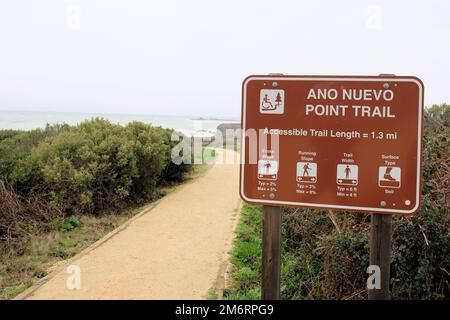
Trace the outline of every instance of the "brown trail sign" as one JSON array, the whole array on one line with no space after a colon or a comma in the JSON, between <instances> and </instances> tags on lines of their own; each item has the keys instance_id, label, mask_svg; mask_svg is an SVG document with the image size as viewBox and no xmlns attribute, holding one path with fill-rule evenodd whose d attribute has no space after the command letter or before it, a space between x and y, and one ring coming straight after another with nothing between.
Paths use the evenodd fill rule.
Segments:
<instances>
[{"instance_id":1,"label":"brown trail sign","mask_svg":"<svg viewBox=\"0 0 450 320\"><path fill-rule=\"evenodd\" d=\"M413 214L420 208L421 186L421 146L424 91L423 83L417 77L375 76L303 76L263 75L247 77L244 81L242 91L242 132L240 191L242 199L250 203L271 206L287 206L339 210L348 210L379 214ZM375 242L378 233L371 235ZM387 227L379 230L390 230L390 223ZM263 234L279 234L276 232L266 232ZM390 255L381 254L385 259Z\"/></svg>"}]
</instances>

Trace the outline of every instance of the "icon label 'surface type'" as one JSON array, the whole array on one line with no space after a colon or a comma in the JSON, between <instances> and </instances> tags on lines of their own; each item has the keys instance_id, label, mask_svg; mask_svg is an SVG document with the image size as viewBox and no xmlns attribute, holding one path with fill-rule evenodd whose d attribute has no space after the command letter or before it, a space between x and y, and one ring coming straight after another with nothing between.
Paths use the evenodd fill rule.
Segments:
<instances>
[{"instance_id":1,"label":"icon label 'surface type'","mask_svg":"<svg viewBox=\"0 0 450 320\"><path fill-rule=\"evenodd\" d=\"M242 109L242 124L243 134L241 154L240 194L245 201L256 204L334 209L397 214L410 214L416 212L420 205L421 175L421 145L424 89L421 81L414 77L378 76L361 77L343 76L324 77L318 76L273 76L250 76L243 82Z\"/></svg>"}]
</instances>

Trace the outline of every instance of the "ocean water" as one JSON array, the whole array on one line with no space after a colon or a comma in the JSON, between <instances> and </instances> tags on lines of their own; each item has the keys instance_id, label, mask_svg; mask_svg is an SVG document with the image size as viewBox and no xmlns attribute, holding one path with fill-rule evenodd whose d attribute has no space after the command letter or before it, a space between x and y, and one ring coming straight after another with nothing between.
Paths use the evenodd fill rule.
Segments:
<instances>
[{"instance_id":1,"label":"ocean water","mask_svg":"<svg viewBox=\"0 0 450 320\"><path fill-rule=\"evenodd\" d=\"M15 111L0 111L0 129L5 129L28 130L40 128L45 128L46 124L66 123L71 125L75 125L83 121L97 117L101 117L106 119L113 123L124 125L132 121L140 121L157 126L161 126L165 128L171 128L181 132L186 135L193 136L210 136L215 134L217 126L222 123L235 123L240 121L235 119L197 119L184 116L139 115L117 114L64 113L54 112Z\"/></svg>"}]
</instances>

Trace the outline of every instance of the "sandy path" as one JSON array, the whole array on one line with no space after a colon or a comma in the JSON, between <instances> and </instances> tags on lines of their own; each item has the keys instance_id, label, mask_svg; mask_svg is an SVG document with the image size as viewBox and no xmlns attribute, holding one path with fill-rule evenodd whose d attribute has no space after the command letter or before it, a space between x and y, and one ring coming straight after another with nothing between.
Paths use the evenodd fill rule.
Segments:
<instances>
[{"instance_id":1,"label":"sandy path","mask_svg":"<svg viewBox=\"0 0 450 320\"><path fill-rule=\"evenodd\" d=\"M212 287L224 272L223 267L226 260L236 222L239 203L238 186L238 164L220 164L220 159L226 159L227 163L238 156L234 152L219 149L219 161L201 177L180 187L162 199L157 206L135 219L127 226L99 245L95 246L66 263L59 270L48 276L44 284L30 289L19 298L31 299L201 299L206 297L208 289ZM66 281L69 276L66 272L68 264L79 266L81 271L81 290L67 290Z\"/></svg>"}]
</instances>

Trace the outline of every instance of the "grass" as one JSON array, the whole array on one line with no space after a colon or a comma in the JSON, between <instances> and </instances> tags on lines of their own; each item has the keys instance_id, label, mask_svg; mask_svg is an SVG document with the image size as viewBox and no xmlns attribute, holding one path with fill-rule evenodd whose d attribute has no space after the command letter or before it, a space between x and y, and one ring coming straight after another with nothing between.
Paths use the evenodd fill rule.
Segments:
<instances>
[{"instance_id":1,"label":"grass","mask_svg":"<svg viewBox=\"0 0 450 320\"><path fill-rule=\"evenodd\" d=\"M236 229L236 238L231 253L231 258L232 268L231 277L232 281L231 286L224 291L224 299L229 300L249 300L260 299L261 287L261 256L262 252L261 248L262 244L261 236L262 228L262 207L244 204L241 210L241 217L238 225Z\"/></svg>"},{"instance_id":2,"label":"grass","mask_svg":"<svg viewBox=\"0 0 450 320\"><path fill-rule=\"evenodd\" d=\"M215 149L211 148L203 148L202 157L203 155L203 162L201 162L205 165L208 165L213 164L216 159L217 159L218 155Z\"/></svg>"},{"instance_id":3,"label":"grass","mask_svg":"<svg viewBox=\"0 0 450 320\"><path fill-rule=\"evenodd\" d=\"M207 300L217 300L218 298L217 292L215 287L212 287L208 290L207 295Z\"/></svg>"},{"instance_id":4,"label":"grass","mask_svg":"<svg viewBox=\"0 0 450 320\"><path fill-rule=\"evenodd\" d=\"M236 232L236 236L231 253L232 272L231 273L231 282L224 292L224 299L229 300L261 300L262 247L262 229L263 219L262 206L256 206L244 203L241 210L241 217ZM280 276L281 280L280 289L281 299L313 299L319 295L323 290L322 286L324 282L322 278L323 267L321 259L314 255L301 254L298 250L305 251L310 250L305 247L294 249L290 246L287 235L285 233L282 240L281 265ZM299 288L307 288L300 292ZM290 223L284 220L284 224ZM311 240L307 238L307 243Z\"/></svg>"},{"instance_id":5,"label":"grass","mask_svg":"<svg viewBox=\"0 0 450 320\"><path fill-rule=\"evenodd\" d=\"M341 228L338 233L327 212L285 209L283 213L283 232L281 259L281 282L280 293L282 299L366 299L365 281L367 276L365 272L368 265L369 243L367 217L355 214L343 213L335 217ZM393 243L391 269L392 286L391 291L395 299L414 299L421 298L425 295L425 299L446 299L448 294L444 286L448 284L448 228L440 232L434 221L431 227L425 227L425 220L435 218L438 214L429 215L425 208L414 218L395 218L393 224ZM244 204L241 210L241 216L236 232L236 236L231 253L232 270L231 275L232 280L224 291L223 296L225 300L257 300L261 298L262 224L262 207ZM414 232L414 219L423 219L416 222L417 228L433 228L436 234L427 231L428 244L418 232ZM434 242L439 246L439 255L430 254ZM442 286L434 287L431 281L440 276L436 282ZM404 274L402 269L412 270L411 274ZM440 215L448 218L448 210ZM432 270L439 267L443 270ZM406 243L412 243L408 248ZM426 250L423 254L422 247Z\"/></svg>"},{"instance_id":6,"label":"grass","mask_svg":"<svg viewBox=\"0 0 450 320\"><path fill-rule=\"evenodd\" d=\"M262 206L256 206L244 203L241 210L241 217L238 225L236 229L236 236L231 253L231 258L232 268L231 277L232 281L224 291L224 299L229 300L261 300L262 247L262 227L263 221ZM285 299L308 299L319 291L321 286L321 264L313 259L306 261L302 260L303 256L298 254L295 250L291 251L285 239L282 245L281 262L281 287L280 289L281 297ZM295 289L301 287L305 287L309 288L309 293L303 294L297 293ZM291 294L292 291L296 293Z\"/></svg>"},{"instance_id":7,"label":"grass","mask_svg":"<svg viewBox=\"0 0 450 320\"><path fill-rule=\"evenodd\" d=\"M87 215L73 216L63 219L59 218L52 221L43 229L39 228L30 229L29 236L6 247L0 248L0 299L11 299L23 292L49 273L54 265L76 255L94 243L144 209L144 207L136 207L116 212L111 212L98 215ZM194 165L192 170L186 177L187 181L203 176L211 166L205 163L200 165ZM163 196L176 189L179 183L166 186L160 190L159 194ZM203 156L212 161L217 155L215 151L205 149Z\"/></svg>"}]
</instances>

